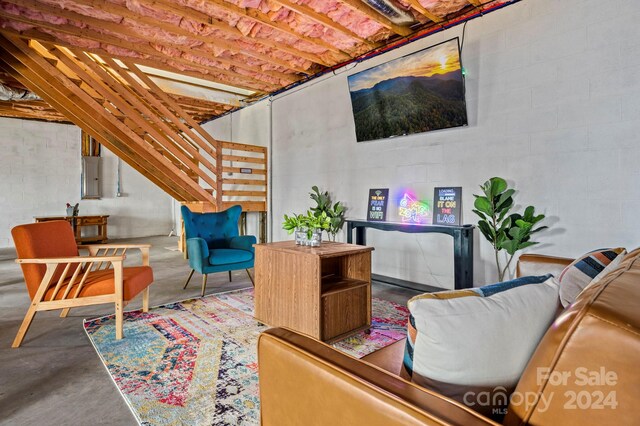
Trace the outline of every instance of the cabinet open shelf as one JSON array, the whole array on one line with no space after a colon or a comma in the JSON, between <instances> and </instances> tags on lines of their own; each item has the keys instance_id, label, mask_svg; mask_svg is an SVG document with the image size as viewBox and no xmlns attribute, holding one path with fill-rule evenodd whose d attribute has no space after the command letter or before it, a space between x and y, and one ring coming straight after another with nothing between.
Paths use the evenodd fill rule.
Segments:
<instances>
[{"instance_id":1,"label":"cabinet open shelf","mask_svg":"<svg viewBox=\"0 0 640 426\"><path fill-rule=\"evenodd\" d=\"M366 287L369 283L366 281L357 279L349 278L343 276L337 275L330 275L322 277L321 286L321 296L326 297L330 295L364 286Z\"/></svg>"},{"instance_id":2,"label":"cabinet open shelf","mask_svg":"<svg viewBox=\"0 0 640 426\"><path fill-rule=\"evenodd\" d=\"M353 334L370 326L371 322L371 247L331 242L323 242L320 247L307 247L297 246L293 240L255 245L256 254L255 269L256 273L255 286L255 319L271 326L284 326L326 342Z\"/></svg>"}]
</instances>

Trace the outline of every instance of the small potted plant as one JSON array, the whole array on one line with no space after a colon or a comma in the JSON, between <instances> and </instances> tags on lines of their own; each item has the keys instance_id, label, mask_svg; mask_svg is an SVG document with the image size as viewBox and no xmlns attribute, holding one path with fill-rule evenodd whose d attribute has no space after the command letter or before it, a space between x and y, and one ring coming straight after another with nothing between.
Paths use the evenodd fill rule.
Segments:
<instances>
[{"instance_id":1,"label":"small potted plant","mask_svg":"<svg viewBox=\"0 0 640 426\"><path fill-rule=\"evenodd\" d=\"M314 246L319 246L321 242L321 235L323 230L329 229L330 225L330 218L324 213L316 217L310 209L304 214L294 214L290 216L285 214L284 217L283 228L290 234L295 232L295 238L296 244Z\"/></svg>"}]
</instances>

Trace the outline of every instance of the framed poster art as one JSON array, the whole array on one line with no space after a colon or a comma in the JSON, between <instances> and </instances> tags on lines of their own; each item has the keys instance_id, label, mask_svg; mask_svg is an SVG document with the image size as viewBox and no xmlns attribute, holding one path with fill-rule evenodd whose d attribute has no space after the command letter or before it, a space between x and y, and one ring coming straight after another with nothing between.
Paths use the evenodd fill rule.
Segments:
<instances>
[{"instance_id":1,"label":"framed poster art","mask_svg":"<svg viewBox=\"0 0 640 426\"><path fill-rule=\"evenodd\" d=\"M458 37L447 41L349 76L348 82L356 132L356 140L360 142L401 136L468 125L465 97L464 81L461 64Z\"/></svg>"},{"instance_id":2,"label":"framed poster art","mask_svg":"<svg viewBox=\"0 0 640 426\"><path fill-rule=\"evenodd\" d=\"M367 215L367 221L385 221L386 217L387 205L389 189L387 187L382 189L370 189L369 193Z\"/></svg>"},{"instance_id":3,"label":"framed poster art","mask_svg":"<svg viewBox=\"0 0 640 426\"><path fill-rule=\"evenodd\" d=\"M461 198L462 192L462 187L436 187L434 190L434 198L433 221L433 225L461 225L461 206L462 202Z\"/></svg>"}]
</instances>

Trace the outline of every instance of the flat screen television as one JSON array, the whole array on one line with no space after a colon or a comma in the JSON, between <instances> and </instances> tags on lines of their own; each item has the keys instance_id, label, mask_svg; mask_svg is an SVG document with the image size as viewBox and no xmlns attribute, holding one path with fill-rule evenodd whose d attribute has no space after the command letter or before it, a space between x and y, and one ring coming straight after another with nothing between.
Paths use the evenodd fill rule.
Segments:
<instances>
[{"instance_id":1,"label":"flat screen television","mask_svg":"<svg viewBox=\"0 0 640 426\"><path fill-rule=\"evenodd\" d=\"M460 58L459 38L455 38L348 76L348 82L355 125L357 142L388 138L468 125L465 98L464 80Z\"/></svg>"}]
</instances>

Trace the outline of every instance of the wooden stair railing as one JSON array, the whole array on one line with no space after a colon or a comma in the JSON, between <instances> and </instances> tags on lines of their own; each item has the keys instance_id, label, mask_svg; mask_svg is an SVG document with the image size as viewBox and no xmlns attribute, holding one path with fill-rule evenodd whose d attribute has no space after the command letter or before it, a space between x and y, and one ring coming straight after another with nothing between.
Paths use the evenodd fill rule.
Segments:
<instances>
[{"instance_id":1,"label":"wooden stair railing","mask_svg":"<svg viewBox=\"0 0 640 426\"><path fill-rule=\"evenodd\" d=\"M207 133L175 100L165 93L131 61L118 61L82 51L7 35L0 37L0 68L37 94L58 111L175 199L188 205L194 211L217 211L239 203L245 211L266 212L267 182L267 153L264 147L219 141Z\"/></svg>"}]
</instances>

